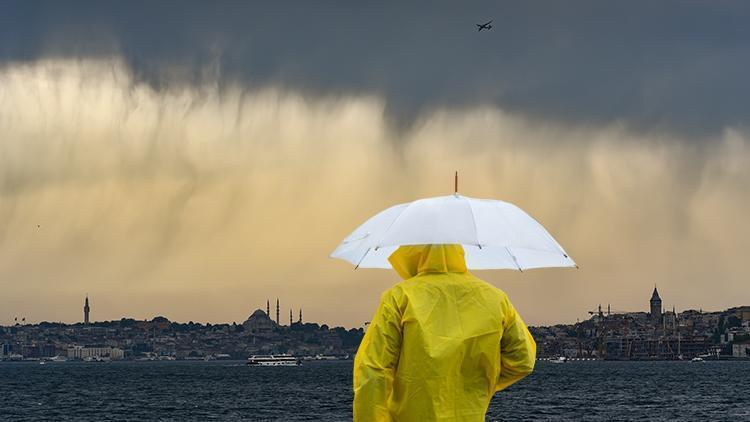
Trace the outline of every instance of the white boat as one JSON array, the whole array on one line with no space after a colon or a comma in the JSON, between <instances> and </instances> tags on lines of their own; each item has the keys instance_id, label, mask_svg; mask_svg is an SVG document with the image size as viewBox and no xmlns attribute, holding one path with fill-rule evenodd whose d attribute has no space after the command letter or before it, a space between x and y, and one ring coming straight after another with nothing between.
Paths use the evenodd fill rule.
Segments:
<instances>
[{"instance_id":1,"label":"white boat","mask_svg":"<svg viewBox=\"0 0 750 422\"><path fill-rule=\"evenodd\" d=\"M690 361L693 362L704 362L704 359L700 357L695 357Z\"/></svg>"},{"instance_id":2,"label":"white boat","mask_svg":"<svg viewBox=\"0 0 750 422\"><path fill-rule=\"evenodd\" d=\"M88 357L84 357L83 360L85 362L110 362L111 358L106 356L90 356Z\"/></svg>"},{"instance_id":3,"label":"white boat","mask_svg":"<svg viewBox=\"0 0 750 422\"><path fill-rule=\"evenodd\" d=\"M335 356L327 355L317 354L314 359L317 360L336 360L339 359Z\"/></svg>"},{"instance_id":4,"label":"white boat","mask_svg":"<svg viewBox=\"0 0 750 422\"><path fill-rule=\"evenodd\" d=\"M553 363L559 364L561 363L565 363L567 362L567 358L565 356L561 356L559 357L550 361Z\"/></svg>"},{"instance_id":5,"label":"white boat","mask_svg":"<svg viewBox=\"0 0 750 422\"><path fill-rule=\"evenodd\" d=\"M289 354L279 354L275 355L254 355L248 358L247 365L258 366L298 366L301 364L300 360L293 356Z\"/></svg>"}]
</instances>

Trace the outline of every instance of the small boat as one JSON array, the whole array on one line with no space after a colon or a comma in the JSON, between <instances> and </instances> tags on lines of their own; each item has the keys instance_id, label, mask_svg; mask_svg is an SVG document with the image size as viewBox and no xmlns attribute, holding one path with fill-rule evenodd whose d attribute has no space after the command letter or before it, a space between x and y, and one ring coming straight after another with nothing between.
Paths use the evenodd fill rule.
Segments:
<instances>
[{"instance_id":1,"label":"small boat","mask_svg":"<svg viewBox=\"0 0 750 422\"><path fill-rule=\"evenodd\" d=\"M314 359L317 360L337 360L338 358L338 357L330 355L327 355L317 354Z\"/></svg>"},{"instance_id":2,"label":"small boat","mask_svg":"<svg viewBox=\"0 0 750 422\"><path fill-rule=\"evenodd\" d=\"M565 363L567 362L567 358L565 356L561 356L559 357L551 360L552 363L561 364L561 363Z\"/></svg>"},{"instance_id":3,"label":"small boat","mask_svg":"<svg viewBox=\"0 0 750 422\"><path fill-rule=\"evenodd\" d=\"M297 366L301 365L301 361L297 358L289 354L279 354L275 355L254 355L248 358L247 365L254 366Z\"/></svg>"},{"instance_id":4,"label":"small boat","mask_svg":"<svg viewBox=\"0 0 750 422\"><path fill-rule=\"evenodd\" d=\"M85 362L95 362L99 363L110 362L110 357L104 356L88 356L83 358L84 363Z\"/></svg>"},{"instance_id":5,"label":"small boat","mask_svg":"<svg viewBox=\"0 0 750 422\"><path fill-rule=\"evenodd\" d=\"M691 362L705 362L703 358L699 357L696 357L692 358Z\"/></svg>"}]
</instances>

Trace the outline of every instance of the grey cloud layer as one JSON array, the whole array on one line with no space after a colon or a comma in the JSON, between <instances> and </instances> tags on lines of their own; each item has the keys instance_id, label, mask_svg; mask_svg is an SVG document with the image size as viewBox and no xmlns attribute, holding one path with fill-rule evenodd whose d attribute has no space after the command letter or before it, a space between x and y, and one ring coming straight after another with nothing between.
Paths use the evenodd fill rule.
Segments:
<instances>
[{"instance_id":1,"label":"grey cloud layer","mask_svg":"<svg viewBox=\"0 0 750 422\"><path fill-rule=\"evenodd\" d=\"M0 62L5 64L49 58L121 56L136 78L158 88L186 83L196 85L218 80L221 85L239 83L252 90L273 86L329 96L371 94L383 96L390 121L409 123L422 114L438 108L496 105L511 112L578 124L622 122L635 129L669 131L687 139L707 139L728 127L746 127L750 117L744 102L750 93L746 76L750 71L750 4L741 2L651 1L606 2L596 1L550 2L402 2L355 4L348 2L168 2L5 2L0 13ZM494 19L493 31L476 33L474 23Z\"/></svg>"}]
</instances>

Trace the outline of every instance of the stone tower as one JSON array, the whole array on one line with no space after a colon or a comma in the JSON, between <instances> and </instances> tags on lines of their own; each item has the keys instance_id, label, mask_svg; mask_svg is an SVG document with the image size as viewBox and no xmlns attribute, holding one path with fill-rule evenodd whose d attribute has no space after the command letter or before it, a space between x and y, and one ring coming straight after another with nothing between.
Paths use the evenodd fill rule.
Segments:
<instances>
[{"instance_id":1,"label":"stone tower","mask_svg":"<svg viewBox=\"0 0 750 422\"><path fill-rule=\"evenodd\" d=\"M277 325L280 325L280 309L279 300L277 297L276 306L276 321Z\"/></svg>"},{"instance_id":2,"label":"stone tower","mask_svg":"<svg viewBox=\"0 0 750 422\"><path fill-rule=\"evenodd\" d=\"M266 315L270 317L270 300L267 299L267 302Z\"/></svg>"},{"instance_id":3,"label":"stone tower","mask_svg":"<svg viewBox=\"0 0 750 422\"><path fill-rule=\"evenodd\" d=\"M88 325L90 322L90 309L88 296L86 296L83 310L84 312L84 324Z\"/></svg>"},{"instance_id":4,"label":"stone tower","mask_svg":"<svg viewBox=\"0 0 750 422\"><path fill-rule=\"evenodd\" d=\"M302 308L300 308L299 313L299 321L298 319L299 324L302 324Z\"/></svg>"},{"instance_id":5,"label":"stone tower","mask_svg":"<svg viewBox=\"0 0 750 422\"><path fill-rule=\"evenodd\" d=\"M660 324L662 319L662 301L658 293L656 286L655 285L650 302L650 313L651 319L654 324Z\"/></svg>"},{"instance_id":6,"label":"stone tower","mask_svg":"<svg viewBox=\"0 0 750 422\"><path fill-rule=\"evenodd\" d=\"M293 316L292 309L290 306L289 317L289 325L291 326L293 323Z\"/></svg>"}]
</instances>

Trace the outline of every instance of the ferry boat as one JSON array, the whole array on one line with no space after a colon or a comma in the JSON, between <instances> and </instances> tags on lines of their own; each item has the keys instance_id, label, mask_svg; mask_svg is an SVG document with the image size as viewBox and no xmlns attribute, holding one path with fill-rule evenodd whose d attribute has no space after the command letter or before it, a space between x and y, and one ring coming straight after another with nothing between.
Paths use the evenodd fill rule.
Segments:
<instances>
[{"instance_id":1,"label":"ferry boat","mask_svg":"<svg viewBox=\"0 0 750 422\"><path fill-rule=\"evenodd\" d=\"M256 366L297 366L301 365L300 360L293 356L289 354L279 354L275 355L254 355L248 358L247 365Z\"/></svg>"}]
</instances>

